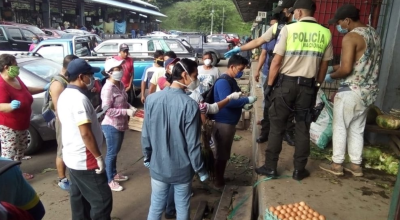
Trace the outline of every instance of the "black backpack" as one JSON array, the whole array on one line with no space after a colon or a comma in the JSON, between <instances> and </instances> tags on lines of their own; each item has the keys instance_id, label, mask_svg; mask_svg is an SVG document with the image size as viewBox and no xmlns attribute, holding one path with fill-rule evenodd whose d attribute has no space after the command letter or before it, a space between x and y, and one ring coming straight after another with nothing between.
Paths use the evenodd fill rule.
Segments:
<instances>
[{"instance_id":1,"label":"black backpack","mask_svg":"<svg viewBox=\"0 0 400 220\"><path fill-rule=\"evenodd\" d=\"M285 26L285 22L279 21L277 25L277 29L275 34L273 38L271 39L275 39L275 43L274 48L275 46L277 42L276 42L283 27ZM274 56L273 50L271 51L267 51L268 55L269 55L268 60L268 65L270 68L271 64L272 60L273 60Z\"/></svg>"},{"instance_id":2,"label":"black backpack","mask_svg":"<svg viewBox=\"0 0 400 220\"><path fill-rule=\"evenodd\" d=\"M214 96L214 89L215 85L218 80L223 79L227 80L230 85L232 92L236 92L240 91L240 89L237 85L235 79L232 78L226 74L223 74L216 80L209 90L206 91L201 94L203 98L203 102L211 104L215 103Z\"/></svg>"}]
</instances>

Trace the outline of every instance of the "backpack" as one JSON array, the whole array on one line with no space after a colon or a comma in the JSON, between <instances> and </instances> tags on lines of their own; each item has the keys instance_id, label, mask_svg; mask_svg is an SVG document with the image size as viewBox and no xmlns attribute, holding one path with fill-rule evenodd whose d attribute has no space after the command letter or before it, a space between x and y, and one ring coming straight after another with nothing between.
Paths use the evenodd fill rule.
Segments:
<instances>
[{"instance_id":1,"label":"backpack","mask_svg":"<svg viewBox=\"0 0 400 220\"><path fill-rule=\"evenodd\" d=\"M42 115L45 120L48 124L50 128L54 126L50 126L49 123L53 121L55 118L56 117L54 113L54 107L49 90L48 89L45 93L44 102L42 109ZM61 83L64 87L65 88L67 87L68 83L65 78L59 75L58 75L52 78L50 83L54 83L52 82L57 81Z\"/></svg>"},{"instance_id":2,"label":"backpack","mask_svg":"<svg viewBox=\"0 0 400 220\"><path fill-rule=\"evenodd\" d=\"M279 21L277 25L277 29L275 34L273 38L271 39L274 40L275 40L275 46L277 42L277 40L282 29L285 25L287 23L280 21ZM272 66L271 65L272 59L273 61L274 55L273 50L271 51L267 51L269 56L268 57L268 67Z\"/></svg>"},{"instance_id":3,"label":"backpack","mask_svg":"<svg viewBox=\"0 0 400 220\"><path fill-rule=\"evenodd\" d=\"M206 103L212 104L215 103L214 94L214 88L218 80L223 79L227 80L233 92L237 92L241 89L237 86L236 81L226 74L222 74L214 83L209 90L206 91L201 94L202 98L203 96L203 101ZM209 118L213 118L213 116L208 114Z\"/></svg>"}]
</instances>

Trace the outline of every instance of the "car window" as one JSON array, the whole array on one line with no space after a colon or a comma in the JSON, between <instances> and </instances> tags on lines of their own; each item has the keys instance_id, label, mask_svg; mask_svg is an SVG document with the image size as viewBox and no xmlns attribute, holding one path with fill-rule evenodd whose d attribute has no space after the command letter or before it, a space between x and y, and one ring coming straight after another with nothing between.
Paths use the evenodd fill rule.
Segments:
<instances>
[{"instance_id":1,"label":"car window","mask_svg":"<svg viewBox=\"0 0 400 220\"><path fill-rule=\"evenodd\" d=\"M8 31L11 38L15 40L23 40L22 33L21 35L20 29L16 28L9 28Z\"/></svg>"},{"instance_id":2,"label":"car window","mask_svg":"<svg viewBox=\"0 0 400 220\"><path fill-rule=\"evenodd\" d=\"M131 43L133 44L129 45L129 51L134 52L141 52L143 51L142 47L143 48L141 43Z\"/></svg>"},{"instance_id":3,"label":"car window","mask_svg":"<svg viewBox=\"0 0 400 220\"><path fill-rule=\"evenodd\" d=\"M118 51L119 51L117 42L112 44L104 44L97 49L96 53L114 53Z\"/></svg>"},{"instance_id":4,"label":"car window","mask_svg":"<svg viewBox=\"0 0 400 220\"><path fill-rule=\"evenodd\" d=\"M175 52L186 52L185 48L180 44L179 43L178 41L170 40L165 40L165 42L169 48L171 50Z\"/></svg>"},{"instance_id":5,"label":"car window","mask_svg":"<svg viewBox=\"0 0 400 220\"><path fill-rule=\"evenodd\" d=\"M20 63L18 63L19 67L24 69L49 81L51 80L51 78L60 73L62 68L61 64L59 64L50 60L44 59L34 59L36 60Z\"/></svg>"},{"instance_id":6,"label":"car window","mask_svg":"<svg viewBox=\"0 0 400 220\"><path fill-rule=\"evenodd\" d=\"M0 41L7 41L8 40L5 34L4 35L4 30L1 26L0 28Z\"/></svg>"},{"instance_id":7,"label":"car window","mask_svg":"<svg viewBox=\"0 0 400 220\"><path fill-rule=\"evenodd\" d=\"M149 40L147 43L148 51L155 51L155 48L153 40Z\"/></svg>"},{"instance_id":8,"label":"car window","mask_svg":"<svg viewBox=\"0 0 400 220\"><path fill-rule=\"evenodd\" d=\"M58 63L62 63L63 62L64 54L64 50L62 45L44 45L46 46L42 46L35 52L41 55L42 57L53 60Z\"/></svg>"},{"instance_id":9,"label":"car window","mask_svg":"<svg viewBox=\"0 0 400 220\"><path fill-rule=\"evenodd\" d=\"M22 29L21 30L26 40L32 41L32 38L35 37L36 37L35 34L30 31Z\"/></svg>"},{"instance_id":10,"label":"car window","mask_svg":"<svg viewBox=\"0 0 400 220\"><path fill-rule=\"evenodd\" d=\"M192 45L199 45L200 43L200 38L190 38L189 36L189 43Z\"/></svg>"},{"instance_id":11,"label":"car window","mask_svg":"<svg viewBox=\"0 0 400 220\"><path fill-rule=\"evenodd\" d=\"M53 33L50 31L44 30L44 31L46 35L53 36Z\"/></svg>"},{"instance_id":12,"label":"car window","mask_svg":"<svg viewBox=\"0 0 400 220\"><path fill-rule=\"evenodd\" d=\"M84 56L89 56L91 55L88 42L77 42L75 45L75 55L79 57Z\"/></svg>"}]
</instances>

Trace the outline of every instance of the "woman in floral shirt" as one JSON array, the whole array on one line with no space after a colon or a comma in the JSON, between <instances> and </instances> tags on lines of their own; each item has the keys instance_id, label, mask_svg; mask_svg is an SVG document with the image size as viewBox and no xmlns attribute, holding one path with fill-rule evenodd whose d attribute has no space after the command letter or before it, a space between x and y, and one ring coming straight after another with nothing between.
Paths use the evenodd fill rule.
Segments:
<instances>
[{"instance_id":1,"label":"woman in floral shirt","mask_svg":"<svg viewBox=\"0 0 400 220\"><path fill-rule=\"evenodd\" d=\"M106 141L107 146L106 163L106 171L109 185L112 191L122 191L123 187L119 185L119 182L128 180L128 177L121 174L117 174L116 165L117 155L121 148L124 136L124 132L128 129L128 116L133 116L137 109L132 106L128 103L128 96L125 90L125 88L121 81L123 74L121 65L124 61L112 58L105 61L105 74L111 75L103 87L101 92L102 108L105 109L108 107L104 120L102 122L102 128Z\"/></svg>"}]
</instances>

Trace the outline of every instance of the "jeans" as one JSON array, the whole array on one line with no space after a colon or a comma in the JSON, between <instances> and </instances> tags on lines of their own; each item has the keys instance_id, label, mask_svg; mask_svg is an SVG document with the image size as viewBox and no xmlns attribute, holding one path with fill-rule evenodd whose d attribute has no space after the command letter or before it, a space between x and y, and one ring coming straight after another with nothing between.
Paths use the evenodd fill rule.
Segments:
<instances>
[{"instance_id":1,"label":"jeans","mask_svg":"<svg viewBox=\"0 0 400 220\"><path fill-rule=\"evenodd\" d=\"M107 175L108 183L112 181L114 177L117 173L116 165L117 159L117 154L119 153L124 137L124 132L118 130L114 127L110 125L102 125L102 129L106 140L107 148L107 152L105 160L106 166L105 170Z\"/></svg>"},{"instance_id":2,"label":"jeans","mask_svg":"<svg viewBox=\"0 0 400 220\"><path fill-rule=\"evenodd\" d=\"M152 178L151 181L152 192L151 197L151 204L149 210L149 214L147 220L161 220L161 216L166 206L169 190L170 192L170 186L174 186L174 195L177 214L177 220L190 220L190 206L191 190L191 186L192 182L185 183L181 184L171 184L158 181Z\"/></svg>"},{"instance_id":3,"label":"jeans","mask_svg":"<svg viewBox=\"0 0 400 220\"><path fill-rule=\"evenodd\" d=\"M169 190L168 194L166 208L165 213L169 215L174 215L175 211L176 213L174 198L174 186L172 185L171 184Z\"/></svg>"},{"instance_id":4,"label":"jeans","mask_svg":"<svg viewBox=\"0 0 400 220\"><path fill-rule=\"evenodd\" d=\"M361 164L362 160L362 155L364 143L364 132L368 108L365 107L360 97L354 91L345 91L337 93L334 100L333 117L333 121L332 125L333 131L333 154L332 158L333 162L339 164L343 163L345 159L346 147L351 161L354 164Z\"/></svg>"},{"instance_id":5,"label":"jeans","mask_svg":"<svg viewBox=\"0 0 400 220\"><path fill-rule=\"evenodd\" d=\"M107 178L105 173L100 174L96 174L95 170L77 170L69 169L70 177L70 200L71 206L72 220L86 220L90 219L103 220L109 220L111 219L110 215L112 210L113 202L111 190L107 182Z\"/></svg>"}]
</instances>

